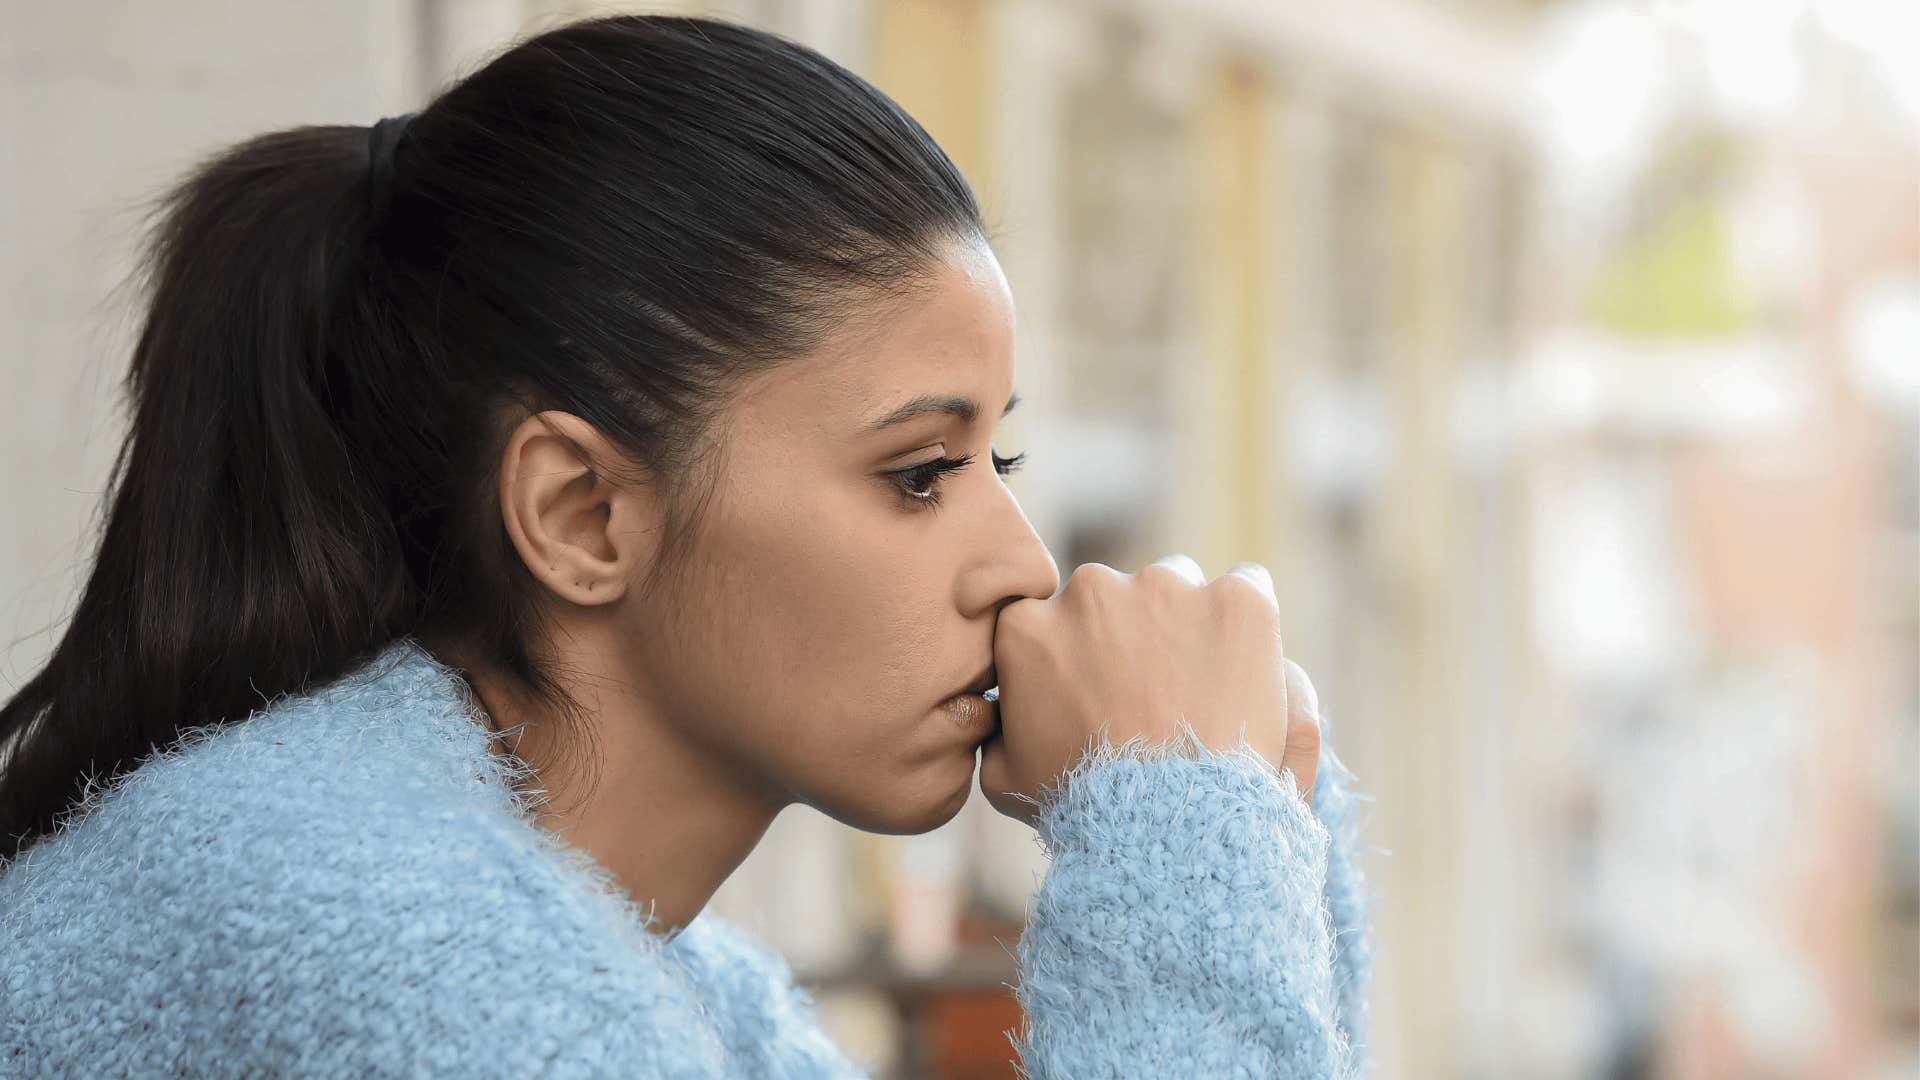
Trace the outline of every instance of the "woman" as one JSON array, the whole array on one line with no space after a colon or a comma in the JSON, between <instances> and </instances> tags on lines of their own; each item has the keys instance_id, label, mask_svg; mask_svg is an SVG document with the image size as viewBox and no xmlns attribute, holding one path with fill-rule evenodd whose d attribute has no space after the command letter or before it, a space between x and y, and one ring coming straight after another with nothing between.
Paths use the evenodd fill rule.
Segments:
<instances>
[{"instance_id":1,"label":"woman","mask_svg":"<svg viewBox=\"0 0 1920 1080\"><path fill-rule=\"evenodd\" d=\"M996 809L1034 825L1052 861L1019 949L1027 1025L1008 1039L1030 1075L1348 1076L1360 1070L1368 954L1347 774L1323 745L1310 684L1282 654L1272 584L1255 563L1208 582L1181 556L1128 575L1092 563L1065 582L998 474L1018 466L988 449L998 418L1015 406L1011 301L967 181L920 127L874 87L807 48L743 26L696 18L625 16L570 24L514 46L407 118L269 133L217 155L168 195L150 245L151 302L128 380L135 407L92 576L52 660L0 710L5 875L0 875L0 1063L25 1074L843 1076L861 1071L826 1038L777 954L701 909L784 807L802 802L857 828L897 835L939 827L979 788Z\"/></svg>"}]
</instances>

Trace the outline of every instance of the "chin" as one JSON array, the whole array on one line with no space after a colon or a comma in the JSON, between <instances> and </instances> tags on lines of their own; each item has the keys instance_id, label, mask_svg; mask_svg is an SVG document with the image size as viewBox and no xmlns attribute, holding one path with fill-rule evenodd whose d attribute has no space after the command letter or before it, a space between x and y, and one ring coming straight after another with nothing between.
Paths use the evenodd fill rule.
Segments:
<instances>
[{"instance_id":1,"label":"chin","mask_svg":"<svg viewBox=\"0 0 1920 1080\"><path fill-rule=\"evenodd\" d=\"M840 807L817 806L822 812L848 826L878 835L917 835L933 831L953 820L964 807L973 790L973 775L970 767L956 784L924 789L910 796L896 794L883 805L844 806Z\"/></svg>"}]
</instances>

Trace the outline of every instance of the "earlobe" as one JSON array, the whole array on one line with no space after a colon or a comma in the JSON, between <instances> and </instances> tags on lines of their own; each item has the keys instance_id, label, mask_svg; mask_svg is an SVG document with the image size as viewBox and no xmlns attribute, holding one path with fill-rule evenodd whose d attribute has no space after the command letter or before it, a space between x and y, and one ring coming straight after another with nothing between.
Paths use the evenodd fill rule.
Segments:
<instances>
[{"instance_id":1,"label":"earlobe","mask_svg":"<svg viewBox=\"0 0 1920 1080\"><path fill-rule=\"evenodd\" d=\"M548 411L526 418L509 436L501 458L499 493L503 524L517 552L535 578L560 599L583 606L598 606L620 600L643 552L640 548L649 531L631 519L642 512L639 494L612 483L592 465L613 450L589 423L570 413Z\"/></svg>"}]
</instances>

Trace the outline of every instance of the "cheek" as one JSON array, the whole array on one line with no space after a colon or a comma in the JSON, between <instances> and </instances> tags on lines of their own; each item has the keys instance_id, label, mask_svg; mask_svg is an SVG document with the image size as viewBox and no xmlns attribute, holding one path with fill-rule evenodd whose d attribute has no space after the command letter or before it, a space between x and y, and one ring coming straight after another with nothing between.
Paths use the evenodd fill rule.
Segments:
<instances>
[{"instance_id":1,"label":"cheek","mask_svg":"<svg viewBox=\"0 0 1920 1080\"><path fill-rule=\"evenodd\" d=\"M768 664L789 686L858 723L861 717L877 725L923 704L955 666L939 657L940 591L931 572L916 559L917 551L869 531L859 535L823 534L789 547L779 566L768 571L781 582L777 595L756 611L756 635L778 661Z\"/></svg>"},{"instance_id":2,"label":"cheek","mask_svg":"<svg viewBox=\"0 0 1920 1080\"><path fill-rule=\"evenodd\" d=\"M807 499L767 505L764 512L735 530L724 552L727 587L751 613L749 634L762 651L767 667L795 685L823 689L826 683L880 681L897 685L912 674L910 670L891 670L906 663L940 622L937 614L946 598L938 551L931 548L939 532L890 507L878 491L842 490L837 484L831 491L816 491Z\"/></svg>"},{"instance_id":3,"label":"cheek","mask_svg":"<svg viewBox=\"0 0 1920 1080\"><path fill-rule=\"evenodd\" d=\"M738 533L739 543L709 550L723 557L708 585L717 603L708 650L725 650L735 668L711 672L709 716L727 715L734 748L824 813L855 828L884 833L918 833L939 826L971 792L974 759L934 707L971 661L957 636L947 580L906 528L839 529L817 522L783 535Z\"/></svg>"}]
</instances>

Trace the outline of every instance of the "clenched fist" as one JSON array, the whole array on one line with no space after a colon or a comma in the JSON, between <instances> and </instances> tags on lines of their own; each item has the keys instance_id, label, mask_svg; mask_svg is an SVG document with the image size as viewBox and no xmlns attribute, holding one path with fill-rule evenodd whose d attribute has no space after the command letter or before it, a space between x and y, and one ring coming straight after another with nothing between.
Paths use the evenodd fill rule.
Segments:
<instances>
[{"instance_id":1,"label":"clenched fist","mask_svg":"<svg viewBox=\"0 0 1920 1080\"><path fill-rule=\"evenodd\" d=\"M1032 826L1037 812L1029 800L1072 768L1104 725L1113 744L1141 735L1149 746L1173 741L1183 717L1208 749L1228 752L1244 742L1275 766L1291 772L1303 798L1312 793L1320 746L1317 697L1303 669L1283 655L1277 602L1269 573L1258 563L1244 561L1209 583L1196 563L1185 555L1169 555L1130 575L1098 562L1079 565L1055 597L1016 600L999 612L993 648L999 683L1000 733L984 744L979 775L980 790L996 810Z\"/></svg>"}]
</instances>

